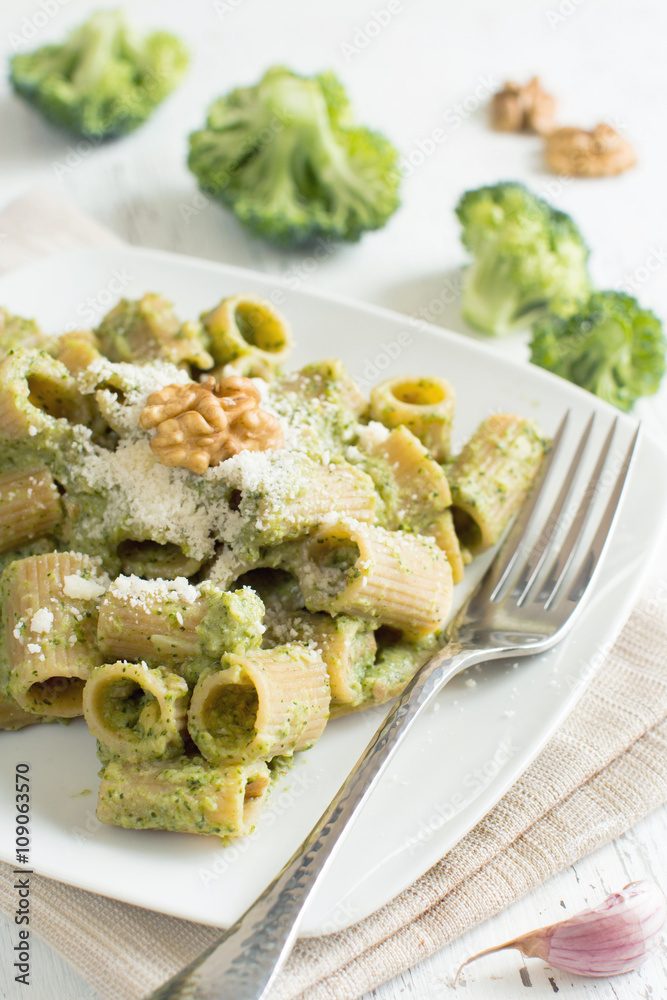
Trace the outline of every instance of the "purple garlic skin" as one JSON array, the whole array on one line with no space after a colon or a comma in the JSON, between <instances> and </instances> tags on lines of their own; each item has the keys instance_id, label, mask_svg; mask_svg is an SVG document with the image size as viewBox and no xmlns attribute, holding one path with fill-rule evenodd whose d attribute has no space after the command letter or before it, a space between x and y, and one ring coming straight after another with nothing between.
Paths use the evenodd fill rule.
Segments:
<instances>
[{"instance_id":1,"label":"purple garlic skin","mask_svg":"<svg viewBox=\"0 0 667 1000\"><path fill-rule=\"evenodd\" d=\"M631 883L596 907L584 911L547 929L547 935L541 942L540 955L552 966L575 974L591 977L608 977L636 970L658 945L667 913L665 897L655 884L644 880Z\"/></svg>"},{"instance_id":2,"label":"purple garlic skin","mask_svg":"<svg viewBox=\"0 0 667 1000\"><path fill-rule=\"evenodd\" d=\"M667 913L667 903L663 894L653 882L643 880L628 884L618 893L613 894L596 907L581 912L568 919L527 933L503 944L488 948L466 960L460 967L454 981L456 985L463 968L480 957L510 948L517 949L526 957L539 957L554 968L585 977L608 977L625 973L638 969L659 944Z\"/></svg>"}]
</instances>

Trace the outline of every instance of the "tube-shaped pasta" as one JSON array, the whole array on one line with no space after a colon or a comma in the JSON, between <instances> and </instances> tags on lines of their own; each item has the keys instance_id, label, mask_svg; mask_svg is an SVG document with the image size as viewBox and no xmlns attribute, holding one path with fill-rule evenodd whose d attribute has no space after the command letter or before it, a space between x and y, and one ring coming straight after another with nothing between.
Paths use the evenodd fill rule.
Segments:
<instances>
[{"instance_id":1,"label":"tube-shaped pasta","mask_svg":"<svg viewBox=\"0 0 667 1000\"><path fill-rule=\"evenodd\" d=\"M177 757L184 752L183 734L186 730L186 718L189 695L187 683L181 676L158 667L148 667L145 662L137 663L118 661L94 668L85 686L83 693L83 711L89 730L112 755L134 760Z\"/></svg>"},{"instance_id":2,"label":"tube-shaped pasta","mask_svg":"<svg viewBox=\"0 0 667 1000\"><path fill-rule=\"evenodd\" d=\"M215 308L201 317L204 327L210 338L210 350L218 366L231 364L236 372L243 376L258 376L269 379L275 375L277 369L284 364L292 350L293 340L291 332L285 320L270 302L250 294L240 294L225 299Z\"/></svg>"},{"instance_id":3,"label":"tube-shaped pasta","mask_svg":"<svg viewBox=\"0 0 667 1000\"><path fill-rule=\"evenodd\" d=\"M396 642L380 648L374 665L368 670L364 680L364 696L367 704L382 704L398 696L420 667L435 652L434 648L422 643Z\"/></svg>"},{"instance_id":4,"label":"tube-shaped pasta","mask_svg":"<svg viewBox=\"0 0 667 1000\"><path fill-rule=\"evenodd\" d=\"M35 321L11 313L4 307L0 307L0 360L5 357L12 351L19 349L24 350L51 350L54 338L43 333Z\"/></svg>"},{"instance_id":5,"label":"tube-shaped pasta","mask_svg":"<svg viewBox=\"0 0 667 1000\"><path fill-rule=\"evenodd\" d=\"M48 721L44 716L37 715L33 712L28 712L21 708L13 698L0 690L0 731L12 731L21 729L27 726Z\"/></svg>"},{"instance_id":6,"label":"tube-shaped pasta","mask_svg":"<svg viewBox=\"0 0 667 1000\"><path fill-rule=\"evenodd\" d=\"M84 370L94 361L102 357L97 339L91 331L76 331L62 335L58 340L57 345L56 359L64 365L73 376Z\"/></svg>"},{"instance_id":7,"label":"tube-shaped pasta","mask_svg":"<svg viewBox=\"0 0 667 1000\"><path fill-rule=\"evenodd\" d=\"M0 476L0 553L16 549L38 538L48 534L61 523L64 517L63 506L54 480L50 472L42 467L27 471L8 473Z\"/></svg>"},{"instance_id":8,"label":"tube-shaped pasta","mask_svg":"<svg viewBox=\"0 0 667 1000\"><path fill-rule=\"evenodd\" d=\"M242 655L228 654L222 657L223 669L202 673L195 687L188 716L189 732L204 757L214 763L237 763L291 753L312 745L322 734L328 717L330 697L329 679L322 657L316 652L296 642L269 649L251 650Z\"/></svg>"},{"instance_id":9,"label":"tube-shaped pasta","mask_svg":"<svg viewBox=\"0 0 667 1000\"><path fill-rule=\"evenodd\" d=\"M106 657L134 660L142 659L152 663L177 663L197 653L199 640L196 630L208 609L199 591L185 580L167 581L145 581L133 576L122 576L113 581L100 604L97 635L99 648Z\"/></svg>"},{"instance_id":10,"label":"tube-shaped pasta","mask_svg":"<svg viewBox=\"0 0 667 1000\"><path fill-rule=\"evenodd\" d=\"M308 365L280 380L280 392L293 392L307 400L314 398L344 406L357 417L361 417L368 410L368 402L342 361L338 359L326 359Z\"/></svg>"},{"instance_id":11,"label":"tube-shaped pasta","mask_svg":"<svg viewBox=\"0 0 667 1000\"><path fill-rule=\"evenodd\" d=\"M484 551L497 542L510 520L522 504L538 471L547 447L545 439L534 421L513 414L495 414L485 419L448 468L448 477L452 494L454 525L461 544L475 554Z\"/></svg>"},{"instance_id":12,"label":"tube-shaped pasta","mask_svg":"<svg viewBox=\"0 0 667 1000\"><path fill-rule=\"evenodd\" d=\"M205 348L205 338L199 323L188 322L181 324L170 302L159 294L146 293L140 300L122 299L102 320L95 332L103 353L113 362L129 362L137 360L164 359L176 365L192 364L204 370L213 367L213 358Z\"/></svg>"},{"instance_id":13,"label":"tube-shaped pasta","mask_svg":"<svg viewBox=\"0 0 667 1000\"><path fill-rule=\"evenodd\" d=\"M270 543L298 538L311 532L329 516L332 510L340 510L359 521L370 522L375 518L376 495L373 481L368 474L346 462L333 465L318 465L312 462L304 476L303 488L289 502L273 495L268 491L260 498L257 511L265 540Z\"/></svg>"},{"instance_id":14,"label":"tube-shaped pasta","mask_svg":"<svg viewBox=\"0 0 667 1000\"><path fill-rule=\"evenodd\" d=\"M339 702L332 704L331 717L335 718L354 712L385 703L399 695L417 671L439 648L439 641L435 635L416 642L411 642L401 638L394 630L383 626L376 632L377 650L375 661L366 669L362 681L362 696L355 704Z\"/></svg>"},{"instance_id":15,"label":"tube-shaped pasta","mask_svg":"<svg viewBox=\"0 0 667 1000\"><path fill-rule=\"evenodd\" d=\"M389 465L392 478L395 484L395 500L387 512L389 520L387 527L394 529L401 527L417 531L451 504L450 488L444 471L415 434L403 425L392 430L384 440L371 437L365 444L365 450L373 456L385 460Z\"/></svg>"},{"instance_id":16,"label":"tube-shaped pasta","mask_svg":"<svg viewBox=\"0 0 667 1000\"><path fill-rule=\"evenodd\" d=\"M418 437L437 461L444 461L449 455L451 434L456 400L455 391L448 381L435 377L412 377L403 376L386 380L370 391L370 414L372 419L380 422L391 429L403 424Z\"/></svg>"},{"instance_id":17,"label":"tube-shaped pasta","mask_svg":"<svg viewBox=\"0 0 667 1000\"><path fill-rule=\"evenodd\" d=\"M362 697L361 682L366 670L373 662L377 648L372 625L362 619L344 615L330 616L319 616L313 639L319 649L328 671L331 689L332 703L358 704Z\"/></svg>"},{"instance_id":18,"label":"tube-shaped pasta","mask_svg":"<svg viewBox=\"0 0 667 1000\"><path fill-rule=\"evenodd\" d=\"M107 585L99 573L97 561L86 555L67 552L54 552L14 561L5 570L0 579L8 650L9 678L8 691L23 709L45 715L64 717L81 716L83 686L93 668L102 661L96 645L97 601Z\"/></svg>"},{"instance_id":19,"label":"tube-shaped pasta","mask_svg":"<svg viewBox=\"0 0 667 1000\"><path fill-rule=\"evenodd\" d=\"M120 576L112 583L100 605L98 628L98 645L106 658L144 660L151 664L175 666L203 652L209 659L219 659L223 651L234 652L260 646L263 630L264 605L258 596L248 587L230 591L222 591L207 581L195 588L186 580L156 581Z\"/></svg>"},{"instance_id":20,"label":"tube-shaped pasta","mask_svg":"<svg viewBox=\"0 0 667 1000\"><path fill-rule=\"evenodd\" d=\"M195 559L186 555L180 546L170 542L162 543L148 539L138 540L125 538L117 547L117 554L120 560L122 573L127 576L134 575L153 580L173 580L177 578L193 576L200 568L203 560Z\"/></svg>"},{"instance_id":21,"label":"tube-shaped pasta","mask_svg":"<svg viewBox=\"0 0 667 1000\"><path fill-rule=\"evenodd\" d=\"M396 627L413 638L426 635L443 628L450 610L452 598L452 571L445 555L431 539L399 531L391 532L379 527L361 524L349 518L342 518L323 527L304 546L302 559L296 571L308 610L323 610L332 614L341 613L372 619Z\"/></svg>"},{"instance_id":22,"label":"tube-shaped pasta","mask_svg":"<svg viewBox=\"0 0 667 1000\"><path fill-rule=\"evenodd\" d=\"M269 784L269 770L263 761L220 769L199 758L182 758L168 762L133 762L113 760L106 766L99 789L97 815L102 822L130 829L157 829L205 835L216 835L224 839L242 836L251 832L265 803Z\"/></svg>"},{"instance_id":23,"label":"tube-shaped pasta","mask_svg":"<svg viewBox=\"0 0 667 1000\"><path fill-rule=\"evenodd\" d=\"M21 440L42 432L64 430L68 422L85 423L89 415L86 402L78 391L76 384L65 365L46 354L19 350L11 354L0 363L0 436L12 440Z\"/></svg>"},{"instance_id":24,"label":"tube-shaped pasta","mask_svg":"<svg viewBox=\"0 0 667 1000\"><path fill-rule=\"evenodd\" d=\"M433 537L437 545L446 555L452 569L454 585L463 581L465 561L454 525L453 515L451 509L447 509L438 515L422 532L426 536Z\"/></svg>"},{"instance_id":25,"label":"tube-shaped pasta","mask_svg":"<svg viewBox=\"0 0 667 1000\"><path fill-rule=\"evenodd\" d=\"M316 649L321 655L329 676L332 702L355 704L362 698L361 681L367 668L374 662L376 647L373 625L364 619L341 615L332 616L322 613L313 613L303 610L282 613L267 609L265 620L267 630L264 636L264 644L270 647L288 641L298 641Z\"/></svg>"}]
</instances>

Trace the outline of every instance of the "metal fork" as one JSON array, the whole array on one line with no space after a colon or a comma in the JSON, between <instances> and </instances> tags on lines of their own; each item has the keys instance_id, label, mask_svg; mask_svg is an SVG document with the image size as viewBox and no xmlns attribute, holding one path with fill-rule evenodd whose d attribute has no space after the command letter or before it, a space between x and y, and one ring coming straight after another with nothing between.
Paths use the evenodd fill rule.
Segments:
<instances>
[{"instance_id":1,"label":"metal fork","mask_svg":"<svg viewBox=\"0 0 667 1000\"><path fill-rule=\"evenodd\" d=\"M609 537L638 439L638 427L617 474L591 541L582 547L582 539L595 503L600 481L616 429L617 419L613 422L565 538L561 541L559 528L575 483L577 470L589 440L593 418L584 430L559 492L536 542L528 549L525 538L544 493L555 458L560 453L569 416L568 412L559 426L530 497L478 587L458 615L452 629L453 639L422 666L389 712L358 763L309 835L281 872L240 919L192 963L152 994L150 1000L260 1000L265 997L291 950L303 910L323 876L342 841L402 741L426 706L451 678L469 666L483 661L541 653L555 645L571 628L579 615Z\"/></svg>"}]
</instances>

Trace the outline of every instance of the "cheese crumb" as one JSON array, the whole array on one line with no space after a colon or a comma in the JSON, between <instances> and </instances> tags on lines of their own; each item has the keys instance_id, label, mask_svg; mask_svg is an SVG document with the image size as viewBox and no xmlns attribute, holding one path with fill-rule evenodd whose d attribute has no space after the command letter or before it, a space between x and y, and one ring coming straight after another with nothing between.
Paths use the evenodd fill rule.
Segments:
<instances>
[{"instance_id":1,"label":"cheese crumb","mask_svg":"<svg viewBox=\"0 0 667 1000\"><path fill-rule=\"evenodd\" d=\"M31 632L36 633L50 633L54 619L53 612L45 608L40 608L33 616L30 625Z\"/></svg>"},{"instance_id":2,"label":"cheese crumb","mask_svg":"<svg viewBox=\"0 0 667 1000\"><path fill-rule=\"evenodd\" d=\"M63 591L65 595L73 599L88 600L92 600L102 596L107 588L91 580L84 578L77 574L71 574L64 577L64 584Z\"/></svg>"},{"instance_id":3,"label":"cheese crumb","mask_svg":"<svg viewBox=\"0 0 667 1000\"><path fill-rule=\"evenodd\" d=\"M35 654L41 652L41 646L36 643L27 643L27 649L29 653Z\"/></svg>"},{"instance_id":4,"label":"cheese crumb","mask_svg":"<svg viewBox=\"0 0 667 1000\"><path fill-rule=\"evenodd\" d=\"M386 441L389 436L390 432L387 427L376 421L371 420L367 425L359 429L358 437L359 443L362 449L370 451L382 444Z\"/></svg>"}]
</instances>

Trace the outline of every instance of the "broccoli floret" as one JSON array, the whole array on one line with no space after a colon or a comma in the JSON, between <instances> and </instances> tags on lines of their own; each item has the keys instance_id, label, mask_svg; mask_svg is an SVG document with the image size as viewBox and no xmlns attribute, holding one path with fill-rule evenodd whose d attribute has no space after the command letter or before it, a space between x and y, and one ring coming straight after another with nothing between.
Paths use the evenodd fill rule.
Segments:
<instances>
[{"instance_id":1,"label":"broccoli floret","mask_svg":"<svg viewBox=\"0 0 667 1000\"><path fill-rule=\"evenodd\" d=\"M531 361L577 384L624 411L628 411L639 397L656 393L666 369L665 354L667 343L660 320L649 310L641 308L634 298L626 294L613 291L594 292L580 311L566 319L550 314L534 323L531 345Z\"/></svg>"},{"instance_id":2,"label":"broccoli floret","mask_svg":"<svg viewBox=\"0 0 667 1000\"><path fill-rule=\"evenodd\" d=\"M564 316L572 314L591 292L587 266L588 250L573 220L516 182L502 182L496 185L465 192L455 210L463 228L462 242L475 258L465 274L463 290L463 315L471 325L486 333L501 335L519 328L527 328L534 319L548 311Z\"/></svg>"},{"instance_id":3,"label":"broccoli floret","mask_svg":"<svg viewBox=\"0 0 667 1000\"><path fill-rule=\"evenodd\" d=\"M32 52L14 56L11 61L10 79L16 92L36 107L52 123L82 136L100 138L126 133L140 126L181 80L188 63L188 52L177 38L165 32L155 32L144 38L138 38L129 27L121 11L102 11L95 14L84 24L72 32L62 44L44 46Z\"/></svg>"},{"instance_id":4,"label":"broccoli floret","mask_svg":"<svg viewBox=\"0 0 667 1000\"><path fill-rule=\"evenodd\" d=\"M242 223L257 234L272 241L289 245L303 244L319 236L356 241L364 231L382 227L399 205L397 152L388 140L378 133L354 124L345 90L335 76L329 72L308 79L281 67L272 67L255 87L236 89L216 101L209 110L206 127L191 134L188 164L203 191L233 210Z\"/></svg>"}]
</instances>

